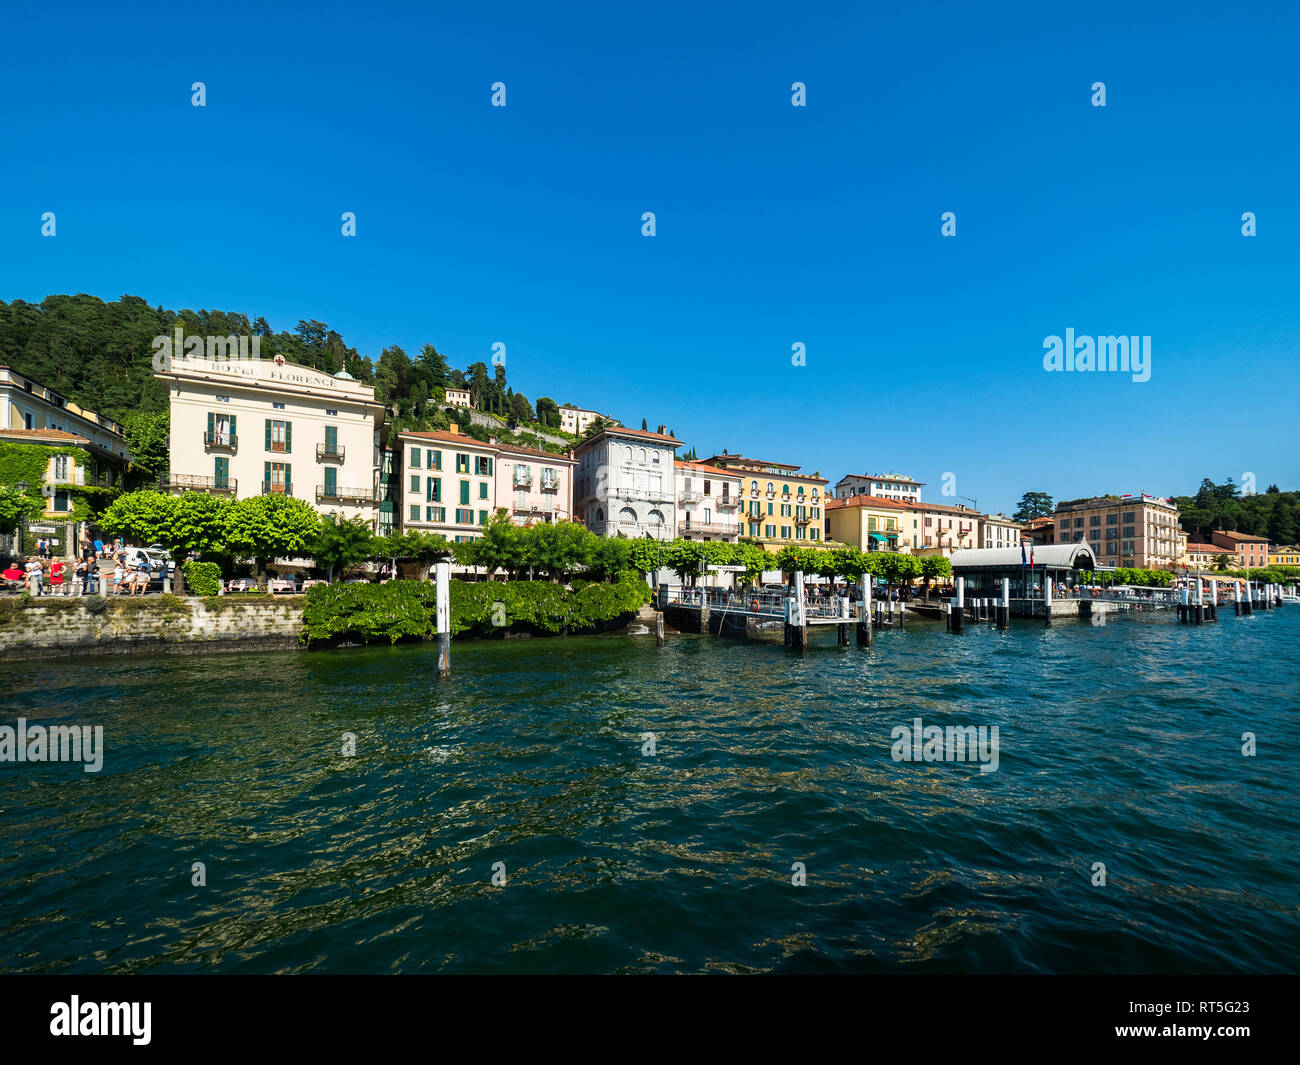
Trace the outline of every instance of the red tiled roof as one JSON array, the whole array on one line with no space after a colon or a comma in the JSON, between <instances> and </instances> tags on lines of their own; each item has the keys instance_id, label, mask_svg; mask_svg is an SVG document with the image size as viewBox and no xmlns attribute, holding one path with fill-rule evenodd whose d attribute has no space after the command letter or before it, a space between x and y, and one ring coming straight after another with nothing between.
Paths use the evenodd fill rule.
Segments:
<instances>
[{"instance_id":1,"label":"red tiled roof","mask_svg":"<svg viewBox=\"0 0 1300 1065\"><path fill-rule=\"evenodd\" d=\"M513 444L499 443L492 446L501 452L531 456L572 463L576 461L563 454L559 454Z\"/></svg>"},{"instance_id":2,"label":"red tiled roof","mask_svg":"<svg viewBox=\"0 0 1300 1065\"><path fill-rule=\"evenodd\" d=\"M629 436L641 439L654 440L672 444L679 447L683 442L672 436L649 431L630 429L619 426L611 426L604 429L600 435L609 434L623 436Z\"/></svg>"},{"instance_id":3,"label":"red tiled roof","mask_svg":"<svg viewBox=\"0 0 1300 1065\"><path fill-rule=\"evenodd\" d=\"M87 444L92 442L87 438L61 430L49 429L0 429L0 437L13 438L24 440L50 439L63 443L76 443Z\"/></svg>"},{"instance_id":4,"label":"red tiled roof","mask_svg":"<svg viewBox=\"0 0 1300 1065\"><path fill-rule=\"evenodd\" d=\"M1237 541L1246 542L1269 542L1268 537L1264 537L1241 533L1234 531L1221 530L1213 534Z\"/></svg>"},{"instance_id":5,"label":"red tiled roof","mask_svg":"<svg viewBox=\"0 0 1300 1065\"><path fill-rule=\"evenodd\" d=\"M842 507L874 507L879 506L885 509L910 510L913 506L908 503L880 497L874 497L863 495L856 495L846 498L837 498L827 497L825 503L826 509L836 509Z\"/></svg>"},{"instance_id":6,"label":"red tiled roof","mask_svg":"<svg viewBox=\"0 0 1300 1065\"><path fill-rule=\"evenodd\" d=\"M409 437L420 439L430 439L444 442L470 445L490 449L496 446L485 443L463 433L457 434L440 431L404 431L398 433L399 439Z\"/></svg>"},{"instance_id":7,"label":"red tiled roof","mask_svg":"<svg viewBox=\"0 0 1300 1065\"><path fill-rule=\"evenodd\" d=\"M674 460L674 466L680 468L687 469L697 472L713 474L718 476L738 479L742 479L742 471L725 469L700 462L680 460Z\"/></svg>"}]
</instances>

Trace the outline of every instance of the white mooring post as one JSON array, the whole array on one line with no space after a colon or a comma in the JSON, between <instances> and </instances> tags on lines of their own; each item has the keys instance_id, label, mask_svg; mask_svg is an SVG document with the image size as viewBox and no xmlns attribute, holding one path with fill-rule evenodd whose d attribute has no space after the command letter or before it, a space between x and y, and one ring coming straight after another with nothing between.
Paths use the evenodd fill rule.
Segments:
<instances>
[{"instance_id":1,"label":"white mooring post","mask_svg":"<svg viewBox=\"0 0 1300 1065\"><path fill-rule=\"evenodd\" d=\"M450 654L450 620L449 597L450 563L446 561L441 561L436 564L436 622L438 645L438 676L443 677L449 676L451 671Z\"/></svg>"}]
</instances>

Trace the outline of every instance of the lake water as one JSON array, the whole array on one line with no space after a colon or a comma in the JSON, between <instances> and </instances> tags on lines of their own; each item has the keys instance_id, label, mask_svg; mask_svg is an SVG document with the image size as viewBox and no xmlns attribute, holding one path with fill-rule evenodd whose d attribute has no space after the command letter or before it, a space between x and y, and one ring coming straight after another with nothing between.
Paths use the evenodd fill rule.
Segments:
<instances>
[{"instance_id":1,"label":"lake water","mask_svg":"<svg viewBox=\"0 0 1300 1065\"><path fill-rule=\"evenodd\" d=\"M304 653L74 659L0 665L1 723L103 725L106 756L98 774L67 764L0 763L0 972L744 972L763 971L1166 972L1293 972L1300 938L1299 608L1212 624L1180 627L1170 615L1112 619L1107 625L1017 622L1007 634L983 626L955 636L930 623L878 634L874 649L838 648L827 631L802 658L773 639L672 638L658 651L651 638L622 636L456 643L451 680L438 682L432 645ZM896 762L892 730L922 724L999 727L997 771L970 762ZM193 863L206 865L206 886L193 886ZM1256 755L1242 756L1245 732L1256 735ZM343 755L344 733L355 734L356 755Z\"/></svg>"}]
</instances>

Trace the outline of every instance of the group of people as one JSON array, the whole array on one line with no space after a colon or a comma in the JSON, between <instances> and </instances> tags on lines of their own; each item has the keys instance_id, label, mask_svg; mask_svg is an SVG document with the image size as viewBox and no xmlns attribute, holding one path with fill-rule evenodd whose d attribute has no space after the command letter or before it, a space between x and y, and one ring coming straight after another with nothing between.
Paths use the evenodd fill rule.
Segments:
<instances>
[{"instance_id":1,"label":"group of people","mask_svg":"<svg viewBox=\"0 0 1300 1065\"><path fill-rule=\"evenodd\" d=\"M84 540L80 556L75 560L63 560L52 556L49 542L43 539L37 541L37 555L22 563L15 561L0 573L6 588L13 591L27 590L33 597L48 595L82 596L87 594L142 595L147 591L152 575L147 558L142 556L134 567L129 565L126 547L121 539L110 542Z\"/></svg>"}]
</instances>

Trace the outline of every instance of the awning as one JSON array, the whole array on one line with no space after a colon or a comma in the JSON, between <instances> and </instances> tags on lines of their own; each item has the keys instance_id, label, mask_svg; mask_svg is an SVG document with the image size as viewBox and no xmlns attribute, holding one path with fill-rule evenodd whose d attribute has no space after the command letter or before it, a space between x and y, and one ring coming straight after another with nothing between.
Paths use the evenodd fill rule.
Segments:
<instances>
[{"instance_id":1,"label":"awning","mask_svg":"<svg viewBox=\"0 0 1300 1065\"><path fill-rule=\"evenodd\" d=\"M891 537L885 534L874 532L870 532L868 535L870 539L878 543L888 543L891 541Z\"/></svg>"}]
</instances>

